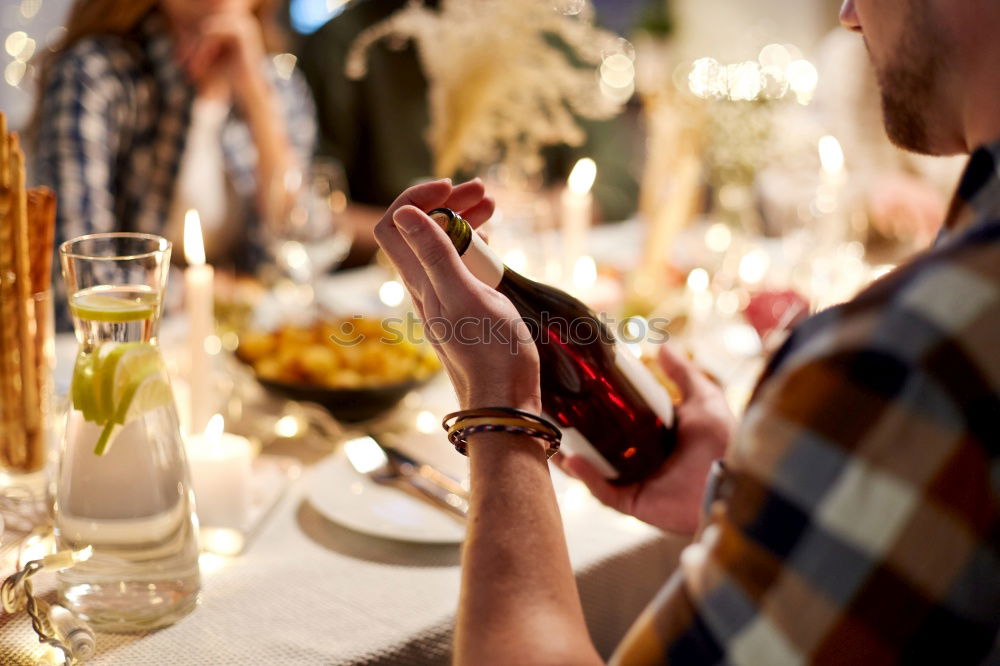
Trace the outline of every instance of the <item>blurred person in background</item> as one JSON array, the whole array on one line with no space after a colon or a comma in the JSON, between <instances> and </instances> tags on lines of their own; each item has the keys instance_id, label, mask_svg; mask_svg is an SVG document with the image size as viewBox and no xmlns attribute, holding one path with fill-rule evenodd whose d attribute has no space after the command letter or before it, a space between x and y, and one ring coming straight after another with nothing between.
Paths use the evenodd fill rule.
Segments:
<instances>
[{"instance_id":1,"label":"blurred person in background","mask_svg":"<svg viewBox=\"0 0 1000 666\"><path fill-rule=\"evenodd\" d=\"M63 39L41 60L38 99L31 130L36 152L34 181L52 187L59 196L57 242L95 232L132 231L160 234L178 242L183 236L184 211L195 209L200 213L209 259L244 270L252 269L261 257L260 228L275 181L290 170L305 167L313 151L315 132L314 108L306 85L296 71L280 70L270 56L283 47L271 0L77 0L70 10Z\"/></svg>"},{"instance_id":2,"label":"blurred person in background","mask_svg":"<svg viewBox=\"0 0 1000 666\"><path fill-rule=\"evenodd\" d=\"M316 99L319 127L318 155L333 157L344 165L352 201L351 214L358 237L355 258L374 252L372 229L386 208L401 190L433 174L432 157L424 136L429 123L428 86L414 45L379 41L368 51L368 73L362 80L352 80L344 73L348 52L361 32L403 8L408 0L358 0L306 38L299 52L299 63ZM627 116L603 122L581 121L589 139L578 148L554 147L546 150L546 182L563 184L577 158L591 156L597 163L599 176L593 190L601 218L608 220L622 220L634 213L638 195L634 155L635 139ZM436 7L438 0L426 0L427 6Z\"/></svg>"}]
</instances>

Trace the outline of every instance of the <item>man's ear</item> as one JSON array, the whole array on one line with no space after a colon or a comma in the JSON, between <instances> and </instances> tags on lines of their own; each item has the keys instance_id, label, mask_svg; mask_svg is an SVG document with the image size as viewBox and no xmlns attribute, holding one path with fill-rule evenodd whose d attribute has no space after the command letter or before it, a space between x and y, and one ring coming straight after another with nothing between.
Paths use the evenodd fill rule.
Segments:
<instances>
[{"instance_id":1,"label":"man's ear","mask_svg":"<svg viewBox=\"0 0 1000 666\"><path fill-rule=\"evenodd\" d=\"M840 12L840 22L843 27L854 32L861 33L862 31L861 25L856 11L855 0L844 0Z\"/></svg>"}]
</instances>

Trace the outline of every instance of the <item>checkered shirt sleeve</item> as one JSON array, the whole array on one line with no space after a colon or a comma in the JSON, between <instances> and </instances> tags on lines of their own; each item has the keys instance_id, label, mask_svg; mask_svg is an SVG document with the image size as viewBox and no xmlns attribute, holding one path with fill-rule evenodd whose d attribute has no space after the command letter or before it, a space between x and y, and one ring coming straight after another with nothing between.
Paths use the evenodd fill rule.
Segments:
<instances>
[{"instance_id":1,"label":"checkered shirt sleeve","mask_svg":"<svg viewBox=\"0 0 1000 666\"><path fill-rule=\"evenodd\" d=\"M46 106L39 118L37 167L40 181L49 185L59 194L59 241L90 233L114 231L116 226L114 174L116 170L115 162L127 123L128 103L127 81L133 78L122 72L130 65L92 40L84 40L66 52L53 64L43 97Z\"/></svg>"},{"instance_id":2,"label":"checkered shirt sleeve","mask_svg":"<svg viewBox=\"0 0 1000 666\"><path fill-rule=\"evenodd\" d=\"M632 628L613 659L613 664L780 664L995 663L1000 615L1000 289L1000 217L991 206L966 229L950 230L933 251L875 284L851 302L818 315L801 325L774 359L759 386L727 460L728 477L697 541L683 552L678 571ZM973 157L958 199L1000 200L995 164L991 153ZM968 206L957 205L951 219L960 218Z\"/></svg>"}]
</instances>

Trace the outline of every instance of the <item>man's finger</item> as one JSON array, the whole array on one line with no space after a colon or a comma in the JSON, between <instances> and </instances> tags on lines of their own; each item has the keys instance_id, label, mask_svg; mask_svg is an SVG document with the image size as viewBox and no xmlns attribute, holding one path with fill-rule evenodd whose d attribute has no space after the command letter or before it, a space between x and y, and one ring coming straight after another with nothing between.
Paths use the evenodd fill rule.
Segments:
<instances>
[{"instance_id":1,"label":"man's finger","mask_svg":"<svg viewBox=\"0 0 1000 666\"><path fill-rule=\"evenodd\" d=\"M622 498L622 489L613 485L606 480L597 469L581 456L573 456L561 455L558 463L561 469L584 483L594 497L607 506L620 510Z\"/></svg>"},{"instance_id":2,"label":"man's finger","mask_svg":"<svg viewBox=\"0 0 1000 666\"><path fill-rule=\"evenodd\" d=\"M462 217L469 222L473 228L477 228L488 221L493 215L495 208L495 203L493 199L489 197L485 197L475 205L468 209L461 211Z\"/></svg>"},{"instance_id":3,"label":"man's finger","mask_svg":"<svg viewBox=\"0 0 1000 666\"><path fill-rule=\"evenodd\" d=\"M443 230L421 210L413 206L405 206L394 212L393 219L403 238L419 261L429 280L441 300L448 295L461 296L464 286L472 284L475 279L464 265L450 240Z\"/></svg>"},{"instance_id":4,"label":"man's finger","mask_svg":"<svg viewBox=\"0 0 1000 666\"><path fill-rule=\"evenodd\" d=\"M685 399L690 396L699 395L712 387L711 382L696 365L674 346L668 343L661 345L659 352L659 361L661 366L666 373L677 385Z\"/></svg>"},{"instance_id":5,"label":"man's finger","mask_svg":"<svg viewBox=\"0 0 1000 666\"><path fill-rule=\"evenodd\" d=\"M395 266L411 295L419 298L431 287L424 270L410 247L403 239L392 218L394 212L404 206L414 206L422 210L429 210L441 206L447 201L453 190L450 179L443 179L420 184L409 188L399 195L375 227L374 234L378 243Z\"/></svg>"},{"instance_id":6,"label":"man's finger","mask_svg":"<svg viewBox=\"0 0 1000 666\"><path fill-rule=\"evenodd\" d=\"M376 226L374 230L375 239L397 270L415 305L419 304L418 311L422 313L422 302L424 295L432 288L422 265L407 242L403 238L392 219L387 215Z\"/></svg>"},{"instance_id":7,"label":"man's finger","mask_svg":"<svg viewBox=\"0 0 1000 666\"><path fill-rule=\"evenodd\" d=\"M390 220L395 211L404 206L411 205L423 211L431 210L445 205L454 189L449 178L420 184L409 188L399 195L387 210L383 220Z\"/></svg>"},{"instance_id":8,"label":"man's finger","mask_svg":"<svg viewBox=\"0 0 1000 666\"><path fill-rule=\"evenodd\" d=\"M480 202L485 197L485 187L482 182L477 178L453 187L452 191L444 203L439 207L445 207L455 211L464 211L472 208Z\"/></svg>"}]
</instances>

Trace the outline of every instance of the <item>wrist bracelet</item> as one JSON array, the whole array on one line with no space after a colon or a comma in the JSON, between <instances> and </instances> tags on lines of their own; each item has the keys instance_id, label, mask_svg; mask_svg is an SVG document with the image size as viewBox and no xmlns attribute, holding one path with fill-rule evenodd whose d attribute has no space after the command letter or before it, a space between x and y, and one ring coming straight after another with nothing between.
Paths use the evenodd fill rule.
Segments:
<instances>
[{"instance_id":1,"label":"wrist bracelet","mask_svg":"<svg viewBox=\"0 0 1000 666\"><path fill-rule=\"evenodd\" d=\"M546 450L546 459L551 458L560 448L560 439L540 430L527 426L482 424L462 428L456 433L451 441L456 451L464 455L468 455L468 437L478 433L487 432L502 432L527 435L531 437L545 440L549 444Z\"/></svg>"},{"instance_id":2,"label":"wrist bracelet","mask_svg":"<svg viewBox=\"0 0 1000 666\"><path fill-rule=\"evenodd\" d=\"M442 425L448 433L449 440L458 452L468 456L468 437L481 432L506 432L526 435L546 441L549 445L546 451L546 459L551 458L559 449L561 438L561 432L554 424L543 418L525 411L512 408L481 408L452 413L446 416Z\"/></svg>"},{"instance_id":3,"label":"wrist bracelet","mask_svg":"<svg viewBox=\"0 0 1000 666\"><path fill-rule=\"evenodd\" d=\"M448 429L449 441L453 438L454 433L462 431L472 427L483 425L510 426L517 426L534 430L547 434L553 438L561 438L561 434L558 429L550 426L540 424L521 418L504 417L504 418L487 416L481 417L477 417L462 418Z\"/></svg>"},{"instance_id":4,"label":"wrist bracelet","mask_svg":"<svg viewBox=\"0 0 1000 666\"><path fill-rule=\"evenodd\" d=\"M445 416L442 423L443 429L448 430L455 424L465 419L484 417L515 417L524 419L541 425L559 433L558 427L550 421L540 416L521 409L506 407L484 407L453 412ZM449 425L451 420L455 420L453 424Z\"/></svg>"}]
</instances>

